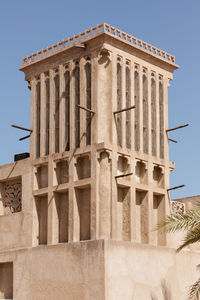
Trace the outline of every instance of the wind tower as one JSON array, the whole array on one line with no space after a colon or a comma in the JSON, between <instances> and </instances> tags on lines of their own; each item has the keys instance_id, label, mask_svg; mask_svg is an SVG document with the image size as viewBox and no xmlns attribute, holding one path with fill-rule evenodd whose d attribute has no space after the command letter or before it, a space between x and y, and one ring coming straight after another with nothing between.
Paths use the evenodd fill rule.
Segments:
<instances>
[{"instance_id":1,"label":"wind tower","mask_svg":"<svg viewBox=\"0 0 200 300\"><path fill-rule=\"evenodd\" d=\"M104 23L24 58L20 70L24 72L31 92L31 117L30 158L19 162L20 167L16 176L22 177L22 211L24 216L26 239L16 244L12 244L12 249L18 247L9 258L14 264L14 300L28 299L109 300L149 299L152 291L160 295L160 281L164 278L169 281L178 300L182 291L174 285L176 267L174 261L176 256L166 247L171 245L167 237L152 230L158 222L170 212L168 195L170 171L175 167L169 160L168 134L168 93L169 81L173 79L173 71L178 68L172 55L107 24ZM21 263L26 267L26 277L19 292L16 286L22 275ZM1 179L5 187L5 178Z\"/></svg>"},{"instance_id":2,"label":"wind tower","mask_svg":"<svg viewBox=\"0 0 200 300\"><path fill-rule=\"evenodd\" d=\"M150 230L169 210L168 196L166 191L169 187L169 174L174 165L169 161L168 138L166 131L168 127L168 88L173 72L177 67L174 56L169 54L104 23L100 25L34 54L24 59L22 69L31 90L31 141L30 151L34 174L33 189L37 209L41 210L39 221L39 239L35 239L35 243L49 244L63 242L72 242L84 240L109 239L131 241L157 245L166 245L166 237L160 236Z\"/></svg>"}]
</instances>

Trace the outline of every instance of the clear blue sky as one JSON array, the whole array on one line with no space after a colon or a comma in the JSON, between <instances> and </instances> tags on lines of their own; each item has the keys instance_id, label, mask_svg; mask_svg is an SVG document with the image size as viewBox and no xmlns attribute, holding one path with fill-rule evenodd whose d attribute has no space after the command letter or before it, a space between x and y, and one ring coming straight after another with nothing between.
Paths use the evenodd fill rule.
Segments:
<instances>
[{"instance_id":1,"label":"clear blue sky","mask_svg":"<svg viewBox=\"0 0 200 300\"><path fill-rule=\"evenodd\" d=\"M0 50L0 153L0 165L11 162L15 153L29 151L28 141L19 142L18 138L24 133L9 126L15 123L29 128L30 102L30 94L24 79L24 74L17 69L21 66L21 59L30 54L100 23L106 22L158 47L176 56L176 62L181 68L174 73L174 79L169 90L169 123L171 127L190 122L190 127L172 133L170 137L177 139L179 143L170 145L170 159L176 163L176 168L171 175L171 186L186 184L186 188L171 192L171 198L177 198L200 194L200 178L199 174L200 166L200 141L199 137L200 127L200 101L199 97L200 79L200 0L170 0L166 1L150 0L137 1L133 0L116 1L110 0L93 1L41 0L17 0L2 0L0 4L0 37L1 41Z\"/></svg>"}]
</instances>

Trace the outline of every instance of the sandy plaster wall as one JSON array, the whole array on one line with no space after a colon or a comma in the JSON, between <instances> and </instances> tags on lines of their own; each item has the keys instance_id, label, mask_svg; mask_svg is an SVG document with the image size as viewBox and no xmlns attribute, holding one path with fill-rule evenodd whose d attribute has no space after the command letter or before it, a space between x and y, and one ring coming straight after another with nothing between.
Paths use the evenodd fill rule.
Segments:
<instances>
[{"instance_id":1,"label":"sandy plaster wall","mask_svg":"<svg viewBox=\"0 0 200 300\"><path fill-rule=\"evenodd\" d=\"M200 261L200 253L196 252L187 251L177 254L174 249L163 247L157 247L126 242L106 241L105 250L106 282L107 300L119 300L123 299L130 300L150 300L152 296L158 297L154 299L164 300L162 289L162 284L164 284L170 300L187 300L188 287L197 280L199 274L196 268Z\"/></svg>"}]
</instances>

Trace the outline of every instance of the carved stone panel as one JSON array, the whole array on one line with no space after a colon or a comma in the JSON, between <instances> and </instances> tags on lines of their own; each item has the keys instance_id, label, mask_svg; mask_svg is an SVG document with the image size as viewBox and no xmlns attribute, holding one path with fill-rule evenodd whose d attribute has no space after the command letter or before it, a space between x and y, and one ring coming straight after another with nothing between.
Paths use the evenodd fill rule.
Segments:
<instances>
[{"instance_id":1,"label":"carved stone panel","mask_svg":"<svg viewBox=\"0 0 200 300\"><path fill-rule=\"evenodd\" d=\"M171 201L171 212L174 214L178 214L176 213L180 214L184 214L185 212L185 207L184 203L176 201Z\"/></svg>"},{"instance_id":2,"label":"carved stone panel","mask_svg":"<svg viewBox=\"0 0 200 300\"><path fill-rule=\"evenodd\" d=\"M6 214L20 212L22 207L22 185L20 180L16 181L15 181L4 183L2 186L2 199L4 210L4 214Z\"/></svg>"}]
</instances>

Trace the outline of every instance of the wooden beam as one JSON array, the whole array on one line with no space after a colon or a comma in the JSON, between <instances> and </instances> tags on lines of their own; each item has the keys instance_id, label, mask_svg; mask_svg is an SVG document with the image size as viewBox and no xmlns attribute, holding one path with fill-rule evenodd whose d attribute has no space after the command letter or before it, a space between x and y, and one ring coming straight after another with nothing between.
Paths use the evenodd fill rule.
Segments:
<instances>
[{"instance_id":1,"label":"wooden beam","mask_svg":"<svg viewBox=\"0 0 200 300\"><path fill-rule=\"evenodd\" d=\"M186 125L183 125L176 127L168 129L165 131L167 132L175 130L189 126L189 124L184 124Z\"/></svg>"},{"instance_id":2,"label":"wooden beam","mask_svg":"<svg viewBox=\"0 0 200 300\"><path fill-rule=\"evenodd\" d=\"M22 130L32 132L32 131L33 130L29 129L16 125L11 125L12 127Z\"/></svg>"},{"instance_id":3,"label":"wooden beam","mask_svg":"<svg viewBox=\"0 0 200 300\"><path fill-rule=\"evenodd\" d=\"M131 107L126 108L113 112L113 114L121 113L122 112L130 110L135 108L135 106L131 106Z\"/></svg>"},{"instance_id":4,"label":"wooden beam","mask_svg":"<svg viewBox=\"0 0 200 300\"><path fill-rule=\"evenodd\" d=\"M167 191L169 191L174 190L180 188L185 187L185 185L179 185L181 186L177 186L167 189Z\"/></svg>"},{"instance_id":5,"label":"wooden beam","mask_svg":"<svg viewBox=\"0 0 200 300\"><path fill-rule=\"evenodd\" d=\"M26 139L30 137L30 135L26 135L28 136L25 136L19 139L19 141L25 140Z\"/></svg>"},{"instance_id":6,"label":"wooden beam","mask_svg":"<svg viewBox=\"0 0 200 300\"><path fill-rule=\"evenodd\" d=\"M134 174L132 173L126 173L128 174L123 174L115 176L115 178L119 178L129 176Z\"/></svg>"},{"instance_id":7,"label":"wooden beam","mask_svg":"<svg viewBox=\"0 0 200 300\"><path fill-rule=\"evenodd\" d=\"M170 138L167 139L170 141L175 143L179 143L175 140Z\"/></svg>"},{"instance_id":8,"label":"wooden beam","mask_svg":"<svg viewBox=\"0 0 200 300\"><path fill-rule=\"evenodd\" d=\"M90 113L95 114L95 112L87 108L80 105L77 105L78 108L79 106L79 108L84 110Z\"/></svg>"}]
</instances>

